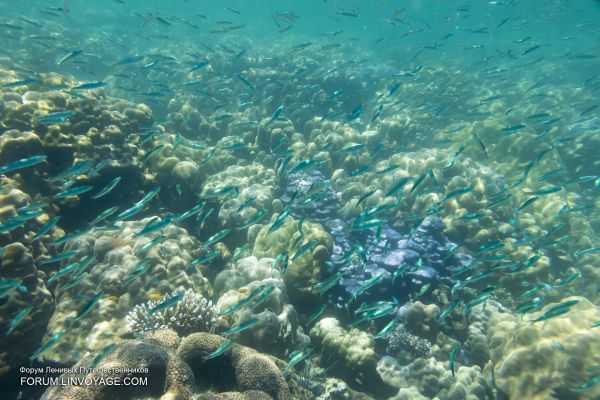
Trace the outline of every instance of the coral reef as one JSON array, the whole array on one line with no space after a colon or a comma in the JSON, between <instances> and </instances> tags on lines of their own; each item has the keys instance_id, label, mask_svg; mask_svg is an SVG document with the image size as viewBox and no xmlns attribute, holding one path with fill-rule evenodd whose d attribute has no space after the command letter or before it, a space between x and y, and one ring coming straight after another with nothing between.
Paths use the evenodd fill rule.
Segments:
<instances>
[{"instance_id":1,"label":"coral reef","mask_svg":"<svg viewBox=\"0 0 600 400\"><path fill-rule=\"evenodd\" d=\"M20 243L13 243L2 248L0 268L0 276L5 290L4 284L15 282L12 286L18 283L18 287L10 292L3 293L3 297L0 303L0 332L2 332L2 349L0 353L0 375L4 374L10 369L26 364L29 357L39 345L45 333L47 324L54 310L54 303L52 297L43 280L44 274L37 269L32 256L24 245ZM15 320L15 316L30 306L30 310L21 320Z\"/></svg>"},{"instance_id":2,"label":"coral reef","mask_svg":"<svg viewBox=\"0 0 600 400\"><path fill-rule=\"evenodd\" d=\"M168 398L191 399L194 380L194 374L190 367L173 350L150 341L138 340L126 340L118 343L107 351L105 355L98 362L95 355L87 356L74 365L75 372L64 374L60 376L66 383L68 379L86 379L95 380L102 383L94 385L62 385L50 386L42 396L43 400L64 399L83 399L96 400L111 398L153 397L157 394ZM147 384L115 385L110 383L115 381L126 382L139 382L147 377ZM96 365L96 369L86 374L84 367L89 369L92 365ZM141 371L137 373L126 372L127 368ZM115 372L120 370L124 372Z\"/></svg>"},{"instance_id":3,"label":"coral reef","mask_svg":"<svg viewBox=\"0 0 600 400\"><path fill-rule=\"evenodd\" d=\"M4 184L0 196L0 219L4 228L0 234L0 244L5 245L13 243L19 243L24 244L36 261L56 255L56 249L50 244L55 240L64 235L64 231L57 225L53 225L48 231L37 236L45 225L55 216L56 208L49 204L43 204L33 200L31 196L19 188L19 183L6 177L2 179ZM46 269L47 265L41 268ZM1 141L4 136L0 136Z\"/></svg>"},{"instance_id":4,"label":"coral reef","mask_svg":"<svg viewBox=\"0 0 600 400\"><path fill-rule=\"evenodd\" d=\"M271 231L270 223L261 228L256 237L252 253L256 258L275 258L282 253L287 254L289 260L283 275L290 298L294 304L305 302L314 303L318 302L318 295L313 286L321 280L324 267L332 252L332 241L331 237L320 224L305 221L299 230L299 222L291 217L287 217L276 231ZM298 254L303 245L309 244L312 240L316 244L302 254ZM280 216L274 216L273 223Z\"/></svg>"},{"instance_id":5,"label":"coral reef","mask_svg":"<svg viewBox=\"0 0 600 400\"><path fill-rule=\"evenodd\" d=\"M388 341L385 352L397 359L408 360L414 357L426 357L431 352L432 343L428 340L412 334L402 325L397 325L387 338Z\"/></svg>"},{"instance_id":6,"label":"coral reef","mask_svg":"<svg viewBox=\"0 0 600 400\"><path fill-rule=\"evenodd\" d=\"M175 305L153 312L151 311L163 302L161 301L153 300L137 305L127 314L126 319L129 331L135 334L140 334L147 331L170 329L174 331L181 336L186 336L195 332L212 332L217 326L217 318L216 320L217 309L212 305L212 301L208 300L203 296L188 289L183 293L183 297ZM174 293L165 297L163 301L166 302L178 295Z\"/></svg>"},{"instance_id":7,"label":"coral reef","mask_svg":"<svg viewBox=\"0 0 600 400\"><path fill-rule=\"evenodd\" d=\"M272 267L273 259L267 258L258 259L253 256L238 260L232 267L219 273L215 279L213 286L214 293L220 297L215 307L223 316L220 321L224 328L229 328L249 320L257 319L260 323L251 330L241 332L235 335L238 341L266 353L282 356L292 349L305 347L311 342L300 326L295 308L288 301L285 285L280 272Z\"/></svg>"},{"instance_id":8,"label":"coral reef","mask_svg":"<svg viewBox=\"0 0 600 400\"><path fill-rule=\"evenodd\" d=\"M600 308L583 297L568 297L560 302L577 301L568 312L550 319L533 322L558 303L549 304L538 312L533 313L522 319L505 314L492 314L487 333L496 386L510 398L547 399L551 397L553 390L562 390L567 392L585 383L588 379L593 378L585 369L600 364L600 355L597 350L600 346L600 332L589 328L600 319ZM586 398L597 398L600 394L600 388L596 385L585 393Z\"/></svg>"},{"instance_id":9,"label":"coral reef","mask_svg":"<svg viewBox=\"0 0 600 400\"><path fill-rule=\"evenodd\" d=\"M231 166L208 177L204 183L201 194L202 198L215 198L219 204L219 220L223 226L232 228L243 225L246 221L251 219L256 213L265 209L269 209L273 198L273 188L275 180L273 171L257 163L242 166ZM236 188L229 194L215 195L227 188ZM239 210L243 204L247 204L243 209Z\"/></svg>"},{"instance_id":10,"label":"coral reef","mask_svg":"<svg viewBox=\"0 0 600 400\"><path fill-rule=\"evenodd\" d=\"M3 91L1 95L3 106L0 110L0 130L9 130L13 129L24 133L26 138L32 132L37 136L43 145L44 151L55 155L54 161L64 166L64 157L71 158L72 162L110 160L113 166L130 166L141 158L134 133L140 128L152 124L152 113L149 107L142 104L136 105L123 100L105 96L99 91L96 95L74 96L58 90L46 91L29 90L23 94L15 91ZM70 110L76 114L69 119L69 124L39 124L37 118L53 112ZM47 86L59 86L70 82L56 74L40 74L40 84ZM25 139L15 138L14 140L24 143Z\"/></svg>"},{"instance_id":11,"label":"coral reef","mask_svg":"<svg viewBox=\"0 0 600 400\"><path fill-rule=\"evenodd\" d=\"M260 391L267 394L276 400L287 399L289 395L289 390L285 378L275 362L270 358L251 349L234 343L227 351L218 357L207 360L205 358L225 344L227 340L219 336L206 333L195 333L182 340L176 354L191 367L198 380L197 384L207 385L218 392L230 391L234 389L241 392L252 390Z\"/></svg>"},{"instance_id":12,"label":"coral reef","mask_svg":"<svg viewBox=\"0 0 600 400\"><path fill-rule=\"evenodd\" d=\"M591 16L591 7L549 1L541 18L524 18L532 10L518 2L491 2L481 15L473 4L428 11L425 1L400 10L379 7L375 21L364 6L322 1L320 12L247 9L235 4L205 16L189 8L166 10L156 7L122 16L140 28L130 35L128 23L104 30L103 17L115 23L113 8L78 7L65 1L62 7L38 7L30 17L20 5L0 5L0 117L0 377L17 373L21 364L149 368L148 386L75 385L48 387L42 399L280 400L307 399L563 400L600 398L600 305L599 123L597 50L581 39L598 30L595 24L564 17L573 9ZM572 43L568 50L524 31L543 32L548 18L566 28L555 38ZM65 373L70 378L108 378L106 371ZM493 43L477 41L493 31L501 33ZM253 35L274 29L267 42ZM7 397L35 398L34 393L11 393ZM263 13L269 22L254 30ZM389 39L389 32L403 36L400 42ZM120 370L110 378L131 377Z\"/></svg>"},{"instance_id":13,"label":"coral reef","mask_svg":"<svg viewBox=\"0 0 600 400\"><path fill-rule=\"evenodd\" d=\"M411 399L434 398L442 400L457 400L462 399L473 400L492 399L492 393L481 372L480 368L476 366L472 367L463 366L457 367L454 378L451 371L447 368L447 364L439 361L432 357L428 358L417 358L408 365L400 366L394 357L384 356L377 364L377 370L384 382L400 390L394 399Z\"/></svg>"},{"instance_id":14,"label":"coral reef","mask_svg":"<svg viewBox=\"0 0 600 400\"><path fill-rule=\"evenodd\" d=\"M368 390L373 390L380 393L385 393L386 389L375 370L377 359L374 347L374 341L370 335L355 328L348 331L343 328L337 319L329 317L320 319L310 331L311 340L315 343L325 357L329 357L329 361L336 364L336 375L340 376L351 386Z\"/></svg>"},{"instance_id":15,"label":"coral reef","mask_svg":"<svg viewBox=\"0 0 600 400\"><path fill-rule=\"evenodd\" d=\"M148 218L139 221L117 222L118 230L93 229L65 245L65 251L78 250L77 256L80 264L76 271L56 277L56 308L48 327L48 333L66 329L72 340L62 341L43 357L68 362L78 360L80 353L97 351L118 337L125 337L128 333L125 317L135 306L149 299L157 300L162 299L164 294L190 289L199 295L210 297L212 293L208 281L197 268L189 268L190 264L196 257L199 242L173 223L146 235L136 236L152 219ZM98 302L84 318L76 318L88 301L100 293Z\"/></svg>"},{"instance_id":16,"label":"coral reef","mask_svg":"<svg viewBox=\"0 0 600 400\"><path fill-rule=\"evenodd\" d=\"M473 250L491 240L504 237L515 231L509 224L498 224L497 221L509 221L510 209L506 206L496 209L494 213L485 210L491 203L488 197L502 191L505 187L502 177L489 168L468 158L462 158L452 161L452 155L446 151L435 149L429 149L412 153L410 152L395 154L373 166L372 171L383 171L387 168L395 168L388 173L380 174L368 172L342 185L349 178L343 177L333 181L333 185L345 188L341 192L341 197L344 204L342 208L348 214L356 216L367 207L372 207L378 204L392 204L399 199L400 205L395 213L395 222L406 224L412 221L411 216L425 215L428 210L439 201L442 210L445 233L451 240L460 241ZM371 190L377 190L365 203L364 208L356 207L359 196ZM386 196L403 177L412 177L413 183L408 183L391 194ZM458 196L444 200L445 194L470 186L472 190ZM483 211L485 216L476 221L461 220L456 218ZM423 176L423 181L413 189L414 181ZM417 195L424 191L423 195Z\"/></svg>"}]
</instances>

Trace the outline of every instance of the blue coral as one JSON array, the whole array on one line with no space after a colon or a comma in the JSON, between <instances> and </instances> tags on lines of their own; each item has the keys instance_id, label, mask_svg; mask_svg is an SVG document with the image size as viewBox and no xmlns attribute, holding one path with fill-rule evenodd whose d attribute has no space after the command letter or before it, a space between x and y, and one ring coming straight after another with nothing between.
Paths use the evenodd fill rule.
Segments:
<instances>
[{"instance_id":1,"label":"blue coral","mask_svg":"<svg viewBox=\"0 0 600 400\"><path fill-rule=\"evenodd\" d=\"M329 300L341 309L363 284L376 275L382 274L381 278L368 290L356 297L355 304L381 300L390 300L393 296L402 303L407 301L417 293L427 282L433 286L441 284L450 285L454 283L451 277L452 273L462 266L472 261L471 256L453 250L456 245L443 235L444 223L439 217L427 216L412 234L400 232L388 225L383 227L378 236L374 230L351 231L351 221L345 220L340 210L340 199L323 175L318 170L307 174L294 174L289 177L280 199L287 205L294 197L294 193L300 188L292 204L293 214L298 218L302 217L314 222L320 222L334 239L333 253L326 272L328 276L342 270L342 277L338 285L328 292ZM326 185L321 196L307 205L303 205L308 189L319 185ZM356 254L351 262L344 265L339 261L360 246L364 249L363 258ZM406 273L393 279L394 271L404 263L408 264Z\"/></svg>"}]
</instances>

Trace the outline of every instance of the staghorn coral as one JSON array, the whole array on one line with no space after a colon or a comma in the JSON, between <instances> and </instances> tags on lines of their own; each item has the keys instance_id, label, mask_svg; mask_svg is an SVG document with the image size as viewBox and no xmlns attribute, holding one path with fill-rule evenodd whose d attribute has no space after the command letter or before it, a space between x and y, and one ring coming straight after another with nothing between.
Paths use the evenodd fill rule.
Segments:
<instances>
[{"instance_id":1,"label":"staghorn coral","mask_svg":"<svg viewBox=\"0 0 600 400\"><path fill-rule=\"evenodd\" d=\"M151 313L150 311L162 302L172 298L177 295L174 293L160 301L150 301L137 305L130 311L126 317L129 331L138 334L148 331L171 329L183 337L195 332L211 332L216 328L217 324L216 316L217 310L210 300L188 288L184 293L182 299L173 306Z\"/></svg>"}]
</instances>

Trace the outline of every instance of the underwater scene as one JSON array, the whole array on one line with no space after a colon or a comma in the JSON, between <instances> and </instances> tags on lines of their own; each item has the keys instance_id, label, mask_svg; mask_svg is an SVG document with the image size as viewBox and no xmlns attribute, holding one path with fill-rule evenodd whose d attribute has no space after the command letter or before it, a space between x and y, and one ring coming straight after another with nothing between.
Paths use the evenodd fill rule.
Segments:
<instances>
[{"instance_id":1,"label":"underwater scene","mask_svg":"<svg viewBox=\"0 0 600 400\"><path fill-rule=\"evenodd\" d=\"M5 399L346 400L559 400L600 399L600 1L590 0L279 0L97 0L0 0L0 398Z\"/></svg>"}]
</instances>

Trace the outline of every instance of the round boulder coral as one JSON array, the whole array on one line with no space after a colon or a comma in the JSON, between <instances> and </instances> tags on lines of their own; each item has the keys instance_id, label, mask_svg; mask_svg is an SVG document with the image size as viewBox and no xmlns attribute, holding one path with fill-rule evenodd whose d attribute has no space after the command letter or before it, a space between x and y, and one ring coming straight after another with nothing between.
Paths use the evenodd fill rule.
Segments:
<instances>
[{"instance_id":1,"label":"round boulder coral","mask_svg":"<svg viewBox=\"0 0 600 400\"><path fill-rule=\"evenodd\" d=\"M289 395L288 387L283 375L273 360L267 356L259 353L250 348L236 344L232 345L220 355L215 356L215 352L227 344L227 339L214 334L204 333L195 333L182 340L177 352L180 357L190 365L200 384L208 385L218 392L222 392L234 390L241 391L253 390L263 392L277 400L287 399ZM214 355L207 359L210 354Z\"/></svg>"},{"instance_id":2,"label":"round boulder coral","mask_svg":"<svg viewBox=\"0 0 600 400\"><path fill-rule=\"evenodd\" d=\"M578 301L568 312L553 318L533 322L557 304L549 304L543 309L527 318L522 319L504 314L493 316L488 335L491 357L494 367L494 374L496 386L511 398L536 400L549 399L554 391L572 393L572 389L577 388L593 377L586 369L600 364L600 330L590 328L600 319L600 308L582 297L570 297L562 301ZM590 399L600 397L600 386L596 385L590 388L585 394Z\"/></svg>"},{"instance_id":3,"label":"round boulder coral","mask_svg":"<svg viewBox=\"0 0 600 400\"><path fill-rule=\"evenodd\" d=\"M107 351L104 357L98 361L96 356L87 356L72 367L75 372L70 372L60 376L65 383L69 379L86 379L95 380L103 383L86 386L66 385L51 386L42 396L43 400L83 399L90 400L96 400L122 398L134 398L164 396L163 398L191 399L191 389L194 382L194 376L189 366L178 357L175 353L156 344L138 340L127 340L119 343ZM141 383L136 385L110 385L110 382L136 382ZM86 374L86 368L91 368L93 364L95 369ZM140 373L130 372L126 369L137 369Z\"/></svg>"}]
</instances>

